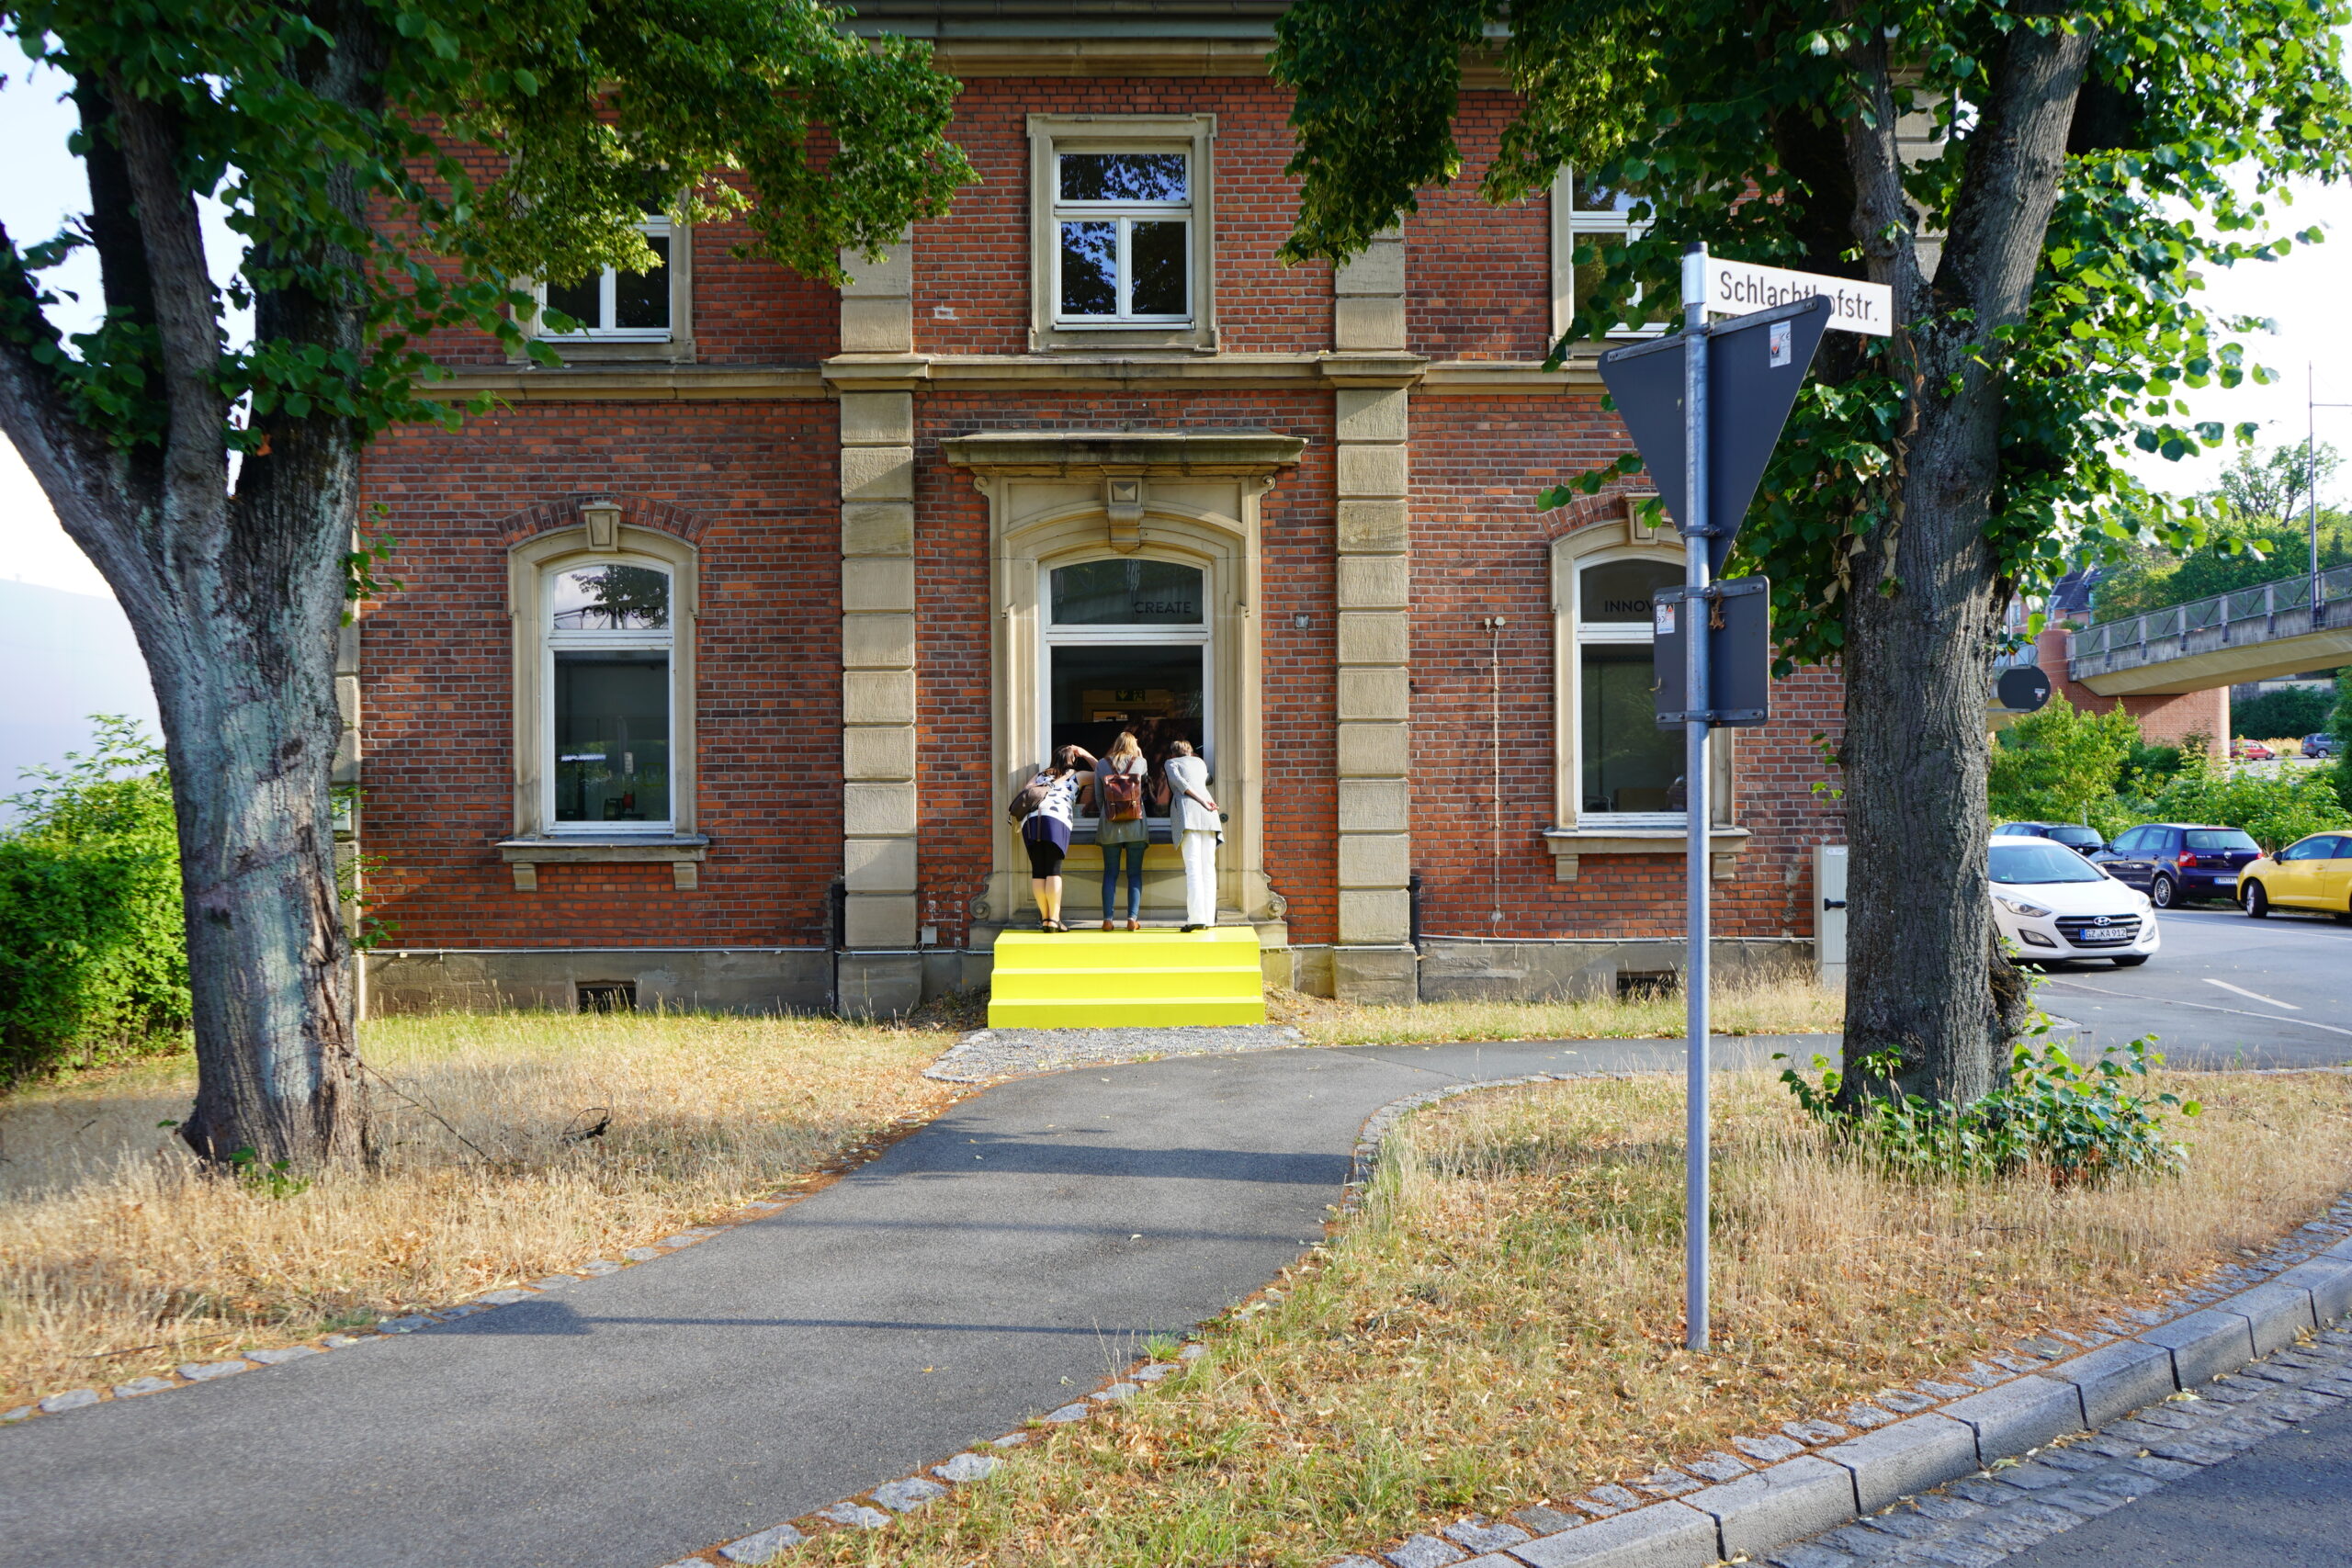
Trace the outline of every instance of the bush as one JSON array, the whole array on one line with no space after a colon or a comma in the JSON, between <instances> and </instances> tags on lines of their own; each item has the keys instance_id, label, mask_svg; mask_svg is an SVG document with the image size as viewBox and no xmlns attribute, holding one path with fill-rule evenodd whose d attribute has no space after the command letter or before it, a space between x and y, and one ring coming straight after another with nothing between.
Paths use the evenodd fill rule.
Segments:
<instances>
[{"instance_id":1,"label":"bush","mask_svg":"<svg viewBox=\"0 0 2352 1568\"><path fill-rule=\"evenodd\" d=\"M2250 769L2234 772L2211 766L2189 769L2161 784L2143 804L2138 819L2206 823L2241 828L2270 852L2313 832L2352 825L2352 814L2340 795L2341 764L2258 772Z\"/></svg>"},{"instance_id":2,"label":"bush","mask_svg":"<svg viewBox=\"0 0 2352 1568\"><path fill-rule=\"evenodd\" d=\"M2301 737L2327 728L2334 699L2329 693L2313 689L2289 689L2267 693L2233 707L2233 729L2236 736L2266 739L2274 737Z\"/></svg>"},{"instance_id":3,"label":"bush","mask_svg":"<svg viewBox=\"0 0 2352 1568\"><path fill-rule=\"evenodd\" d=\"M11 798L18 825L0 835L0 1086L64 1068L183 1049L190 1017L175 826L162 754L130 720L99 716L94 750L69 756L66 768L32 770L35 786Z\"/></svg>"},{"instance_id":4,"label":"bush","mask_svg":"<svg viewBox=\"0 0 2352 1568\"><path fill-rule=\"evenodd\" d=\"M1988 787L1990 807L1996 818L2080 821L2087 811L2113 805L2120 779L2141 739L2135 720L2120 708L2103 712L2075 708L2055 694L2043 709L2022 717L2000 732L1991 756Z\"/></svg>"},{"instance_id":5,"label":"bush","mask_svg":"<svg viewBox=\"0 0 2352 1568\"><path fill-rule=\"evenodd\" d=\"M2130 1087L2164 1061L2144 1037L2084 1068L2047 1038L2014 1044L2006 1085L1960 1109L1891 1089L1849 1108L1836 1103L1845 1077L1818 1055L1813 1060L1823 1079L1817 1088L1792 1067L1781 1076L1809 1118L1834 1129L1857 1153L1897 1175L1984 1179L2040 1168L2055 1185L2101 1185L2120 1177L2175 1174L2185 1163L2185 1149L2164 1139L2164 1115L2154 1105L2176 1106L2185 1117L2199 1114L2199 1105L2166 1092L2151 1100ZM1860 1059L1865 1074L1883 1078L1897 1066L1895 1052ZM2049 1021L2042 1017L2036 1033L2046 1032Z\"/></svg>"}]
</instances>

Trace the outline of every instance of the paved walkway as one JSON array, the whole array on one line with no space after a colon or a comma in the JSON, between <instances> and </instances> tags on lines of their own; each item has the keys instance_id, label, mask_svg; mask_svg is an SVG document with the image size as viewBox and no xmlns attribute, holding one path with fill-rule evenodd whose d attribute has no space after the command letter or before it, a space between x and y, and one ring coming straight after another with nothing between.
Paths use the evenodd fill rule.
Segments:
<instances>
[{"instance_id":1,"label":"paved walkway","mask_svg":"<svg viewBox=\"0 0 2352 1568\"><path fill-rule=\"evenodd\" d=\"M1258 1288L1320 1235L1363 1118L1388 1101L1450 1082L1536 1073L1679 1066L1679 1042L1580 1042L1297 1051L1173 1059L1011 1082L963 1104L850 1177L799 1203L663 1259L483 1314L191 1389L98 1405L0 1431L0 1555L14 1568L643 1568L792 1517L1018 1426L1128 1362L1151 1333L1183 1330ZM1755 1039L1719 1046L1724 1066L1763 1065L1789 1042Z\"/></svg>"}]
</instances>

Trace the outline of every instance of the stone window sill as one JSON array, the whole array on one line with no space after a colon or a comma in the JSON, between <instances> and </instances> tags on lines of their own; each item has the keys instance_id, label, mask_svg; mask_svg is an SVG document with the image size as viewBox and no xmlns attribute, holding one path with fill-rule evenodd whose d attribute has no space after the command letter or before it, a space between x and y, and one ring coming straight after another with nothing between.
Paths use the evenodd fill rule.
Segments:
<instances>
[{"instance_id":1,"label":"stone window sill","mask_svg":"<svg viewBox=\"0 0 2352 1568\"><path fill-rule=\"evenodd\" d=\"M503 861L511 866L516 891L537 891L537 867L543 863L670 863L675 888L689 891L698 886L698 863L704 862L710 840L707 835L616 835L509 839L496 843Z\"/></svg>"},{"instance_id":2,"label":"stone window sill","mask_svg":"<svg viewBox=\"0 0 2352 1568\"><path fill-rule=\"evenodd\" d=\"M1577 879L1582 855L1682 854L1687 843L1687 829L1680 828L1546 828L1540 832L1554 858L1557 881L1571 882ZM1735 873L1737 860L1751 836L1747 829L1718 824L1709 831L1709 849L1713 879L1725 880Z\"/></svg>"}]
</instances>

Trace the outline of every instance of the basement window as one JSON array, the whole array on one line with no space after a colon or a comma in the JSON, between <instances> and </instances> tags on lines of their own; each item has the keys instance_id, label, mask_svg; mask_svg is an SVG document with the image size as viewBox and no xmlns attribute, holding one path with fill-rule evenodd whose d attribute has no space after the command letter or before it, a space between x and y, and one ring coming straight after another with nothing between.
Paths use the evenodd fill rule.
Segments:
<instances>
[{"instance_id":1,"label":"basement window","mask_svg":"<svg viewBox=\"0 0 2352 1568\"><path fill-rule=\"evenodd\" d=\"M603 1013L633 1012L637 1010L637 987L634 981L577 982L577 1010L582 1013Z\"/></svg>"}]
</instances>

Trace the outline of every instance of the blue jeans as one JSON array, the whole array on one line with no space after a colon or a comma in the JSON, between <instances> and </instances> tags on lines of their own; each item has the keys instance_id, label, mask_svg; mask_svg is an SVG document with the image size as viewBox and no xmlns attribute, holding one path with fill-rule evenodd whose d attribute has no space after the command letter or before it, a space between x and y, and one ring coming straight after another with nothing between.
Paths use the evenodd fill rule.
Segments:
<instances>
[{"instance_id":1,"label":"blue jeans","mask_svg":"<svg viewBox=\"0 0 2352 1568\"><path fill-rule=\"evenodd\" d=\"M1146 843L1103 845L1102 898L1103 919L1108 921L1115 919L1114 908L1122 858L1125 861L1128 881L1127 920L1133 921L1139 918L1141 885Z\"/></svg>"}]
</instances>

